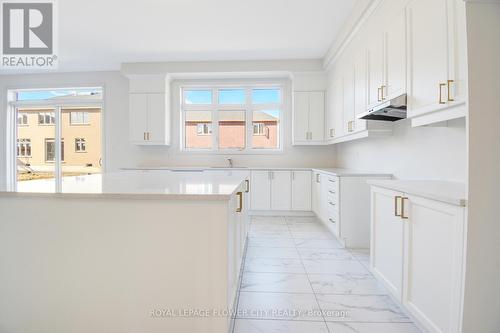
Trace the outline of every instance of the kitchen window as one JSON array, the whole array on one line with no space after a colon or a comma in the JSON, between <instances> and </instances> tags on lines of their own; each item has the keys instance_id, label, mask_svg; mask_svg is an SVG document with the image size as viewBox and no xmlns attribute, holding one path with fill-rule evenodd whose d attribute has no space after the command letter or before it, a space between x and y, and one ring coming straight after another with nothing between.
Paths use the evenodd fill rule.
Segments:
<instances>
[{"instance_id":1,"label":"kitchen window","mask_svg":"<svg viewBox=\"0 0 500 333\"><path fill-rule=\"evenodd\" d=\"M246 153L268 151L281 151L282 147L281 143L282 131L281 126L284 109L283 87L279 85L263 86L235 86L193 87L189 86L181 87L181 102L182 140L181 150L186 151L226 152L237 152Z\"/></svg>"},{"instance_id":2,"label":"kitchen window","mask_svg":"<svg viewBox=\"0 0 500 333\"><path fill-rule=\"evenodd\" d=\"M83 138L75 138L75 151L78 152L85 152L86 150L86 140Z\"/></svg>"}]
</instances>

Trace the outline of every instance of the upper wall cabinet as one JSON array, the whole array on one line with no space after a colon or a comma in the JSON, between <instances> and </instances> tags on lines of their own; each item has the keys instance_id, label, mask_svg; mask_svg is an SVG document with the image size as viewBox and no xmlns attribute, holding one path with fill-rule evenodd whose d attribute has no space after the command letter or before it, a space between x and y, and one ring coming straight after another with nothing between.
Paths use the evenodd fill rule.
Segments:
<instances>
[{"instance_id":1,"label":"upper wall cabinet","mask_svg":"<svg viewBox=\"0 0 500 333\"><path fill-rule=\"evenodd\" d=\"M404 10L402 10L388 19L386 25L381 33L375 32L373 37L367 48L368 64L368 108L370 109L384 101L398 96L406 92L406 61L405 14Z\"/></svg>"},{"instance_id":2,"label":"upper wall cabinet","mask_svg":"<svg viewBox=\"0 0 500 333\"><path fill-rule=\"evenodd\" d=\"M294 91L293 114L293 145L306 145L323 144L325 137L325 91Z\"/></svg>"},{"instance_id":3,"label":"upper wall cabinet","mask_svg":"<svg viewBox=\"0 0 500 333\"><path fill-rule=\"evenodd\" d=\"M155 93L148 94L142 93L132 93L129 98L130 118L130 140L133 144L144 145L170 145L170 140L169 129L167 117L167 99L165 94Z\"/></svg>"},{"instance_id":4,"label":"upper wall cabinet","mask_svg":"<svg viewBox=\"0 0 500 333\"><path fill-rule=\"evenodd\" d=\"M465 116L466 81L465 76L465 52L463 39L465 35L465 20L463 12L464 6L463 1L453 0L413 0L407 5L408 53L408 64L409 68L408 85L408 117L413 118L413 125L421 125Z\"/></svg>"},{"instance_id":5,"label":"upper wall cabinet","mask_svg":"<svg viewBox=\"0 0 500 333\"><path fill-rule=\"evenodd\" d=\"M141 145L170 145L170 119L169 86L164 75L134 75L129 77L130 81L129 108L129 139L132 144Z\"/></svg>"}]
</instances>

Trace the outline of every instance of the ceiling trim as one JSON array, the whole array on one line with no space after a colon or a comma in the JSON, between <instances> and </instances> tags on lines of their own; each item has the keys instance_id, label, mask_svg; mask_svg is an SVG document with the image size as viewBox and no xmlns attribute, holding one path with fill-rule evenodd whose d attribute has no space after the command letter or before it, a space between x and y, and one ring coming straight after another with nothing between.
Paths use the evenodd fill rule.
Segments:
<instances>
[{"instance_id":1,"label":"ceiling trim","mask_svg":"<svg viewBox=\"0 0 500 333\"><path fill-rule=\"evenodd\" d=\"M323 58L323 66L325 70L329 69L332 64L336 61L353 38L366 21L372 14L382 1L383 0L358 0L353 10L336 38Z\"/></svg>"}]
</instances>

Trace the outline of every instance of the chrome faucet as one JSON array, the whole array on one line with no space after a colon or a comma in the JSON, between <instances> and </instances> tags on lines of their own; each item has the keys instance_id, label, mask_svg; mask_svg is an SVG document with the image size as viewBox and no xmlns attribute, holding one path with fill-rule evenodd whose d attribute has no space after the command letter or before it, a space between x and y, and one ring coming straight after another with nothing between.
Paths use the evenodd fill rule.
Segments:
<instances>
[{"instance_id":1,"label":"chrome faucet","mask_svg":"<svg viewBox=\"0 0 500 333\"><path fill-rule=\"evenodd\" d=\"M228 163L229 167L229 168L233 168L233 162L232 158L227 158Z\"/></svg>"}]
</instances>

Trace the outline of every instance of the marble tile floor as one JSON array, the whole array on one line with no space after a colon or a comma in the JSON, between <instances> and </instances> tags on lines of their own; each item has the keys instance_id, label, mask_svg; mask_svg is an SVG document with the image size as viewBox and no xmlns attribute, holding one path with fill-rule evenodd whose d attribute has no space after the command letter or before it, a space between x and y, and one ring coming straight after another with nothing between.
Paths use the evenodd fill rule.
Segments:
<instances>
[{"instance_id":1,"label":"marble tile floor","mask_svg":"<svg viewBox=\"0 0 500 333\"><path fill-rule=\"evenodd\" d=\"M369 254L367 250L345 250L322 224L314 217L255 216L251 218L247 252L245 256L233 333L389 333L419 333L420 331L388 295L386 289L369 273Z\"/></svg>"}]
</instances>

